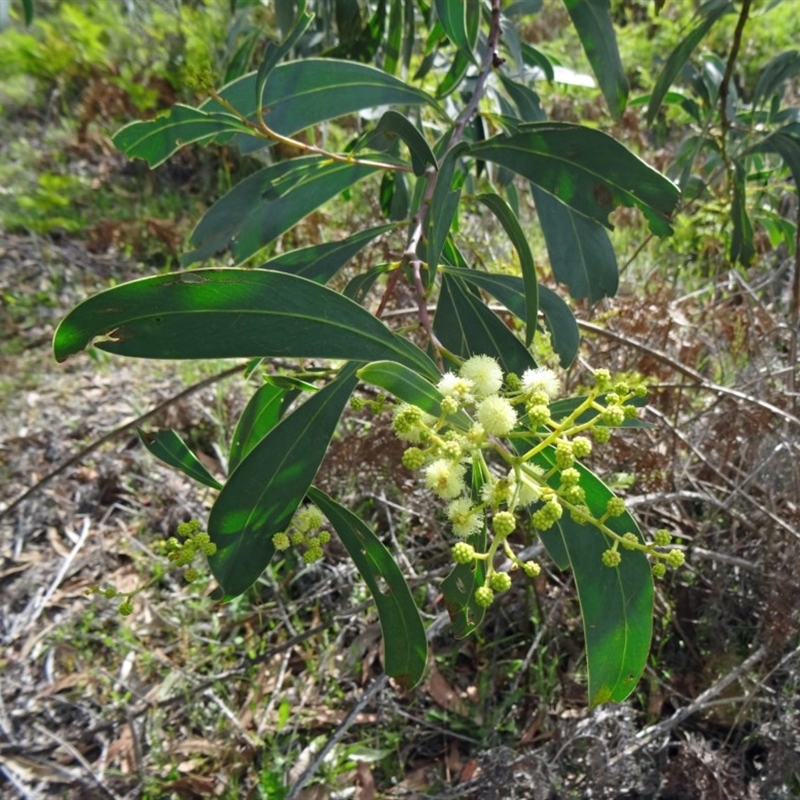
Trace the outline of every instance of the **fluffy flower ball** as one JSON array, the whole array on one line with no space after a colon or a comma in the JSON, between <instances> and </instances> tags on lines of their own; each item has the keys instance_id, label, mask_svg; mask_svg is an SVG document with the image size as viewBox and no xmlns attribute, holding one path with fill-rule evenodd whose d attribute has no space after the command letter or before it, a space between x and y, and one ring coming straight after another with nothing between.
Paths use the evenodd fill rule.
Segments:
<instances>
[{"instance_id":1,"label":"fluffy flower ball","mask_svg":"<svg viewBox=\"0 0 800 800\"><path fill-rule=\"evenodd\" d=\"M449 520L451 521L455 535L463 538L467 538L480 530L482 523L482 514L479 514L472 506L471 500L466 497L461 497L454 500L448 505L446 513Z\"/></svg>"},{"instance_id":2,"label":"fluffy flower ball","mask_svg":"<svg viewBox=\"0 0 800 800\"><path fill-rule=\"evenodd\" d=\"M464 467L460 464L454 464L444 459L437 459L429 464L424 471L426 486L442 499L452 499L458 497L465 487L463 479Z\"/></svg>"},{"instance_id":3,"label":"fluffy flower ball","mask_svg":"<svg viewBox=\"0 0 800 800\"><path fill-rule=\"evenodd\" d=\"M460 376L472 383L475 397L481 399L497 393L501 389L503 381L502 371L498 363L494 358L483 355L470 357L462 366L459 371Z\"/></svg>"},{"instance_id":4,"label":"fluffy flower ball","mask_svg":"<svg viewBox=\"0 0 800 800\"><path fill-rule=\"evenodd\" d=\"M514 427L517 421L517 414L509 401L496 395L485 398L479 405L477 411L478 420L488 435L503 436L509 433Z\"/></svg>"},{"instance_id":5,"label":"fluffy flower ball","mask_svg":"<svg viewBox=\"0 0 800 800\"><path fill-rule=\"evenodd\" d=\"M529 369L524 372L522 378L522 388L525 394L531 394L535 392L544 392L551 400L559 394L561 389L560 380L554 371L547 368L541 367L534 369Z\"/></svg>"}]
</instances>

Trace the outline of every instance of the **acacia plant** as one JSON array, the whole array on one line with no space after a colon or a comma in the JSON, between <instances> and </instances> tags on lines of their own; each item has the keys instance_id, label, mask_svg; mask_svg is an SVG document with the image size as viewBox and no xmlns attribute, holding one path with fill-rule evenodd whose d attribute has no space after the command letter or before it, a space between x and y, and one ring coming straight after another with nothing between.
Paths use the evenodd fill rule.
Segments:
<instances>
[{"instance_id":1,"label":"acacia plant","mask_svg":"<svg viewBox=\"0 0 800 800\"><path fill-rule=\"evenodd\" d=\"M621 205L639 208L653 233L668 236L679 190L615 139L597 129L547 120L536 88L553 79L553 63L519 34L523 20L541 9L538 0L379 0L368 5L348 0L308 6L302 1L274 3L280 43L269 41L257 69L209 93L200 106L176 105L164 116L127 125L114 136L118 148L155 168L186 144L224 144L261 159L263 165L217 201L198 222L182 264L192 269L140 279L100 292L72 310L56 331L54 347L59 362L91 345L116 355L165 359L249 358L248 374L260 383L243 412L230 445L227 481L219 483L172 430L141 433L152 453L218 492L204 530L189 524L166 548L179 565L203 552L225 599L243 593L257 580L277 551L295 547L308 563L320 558L333 530L372 591L384 633L386 672L406 687L421 680L427 657L425 628L393 554L364 521L313 483L343 413L368 401L358 385L374 387L391 409L394 431L408 446L402 461L441 502L452 533L453 569L441 586L457 635L472 632L497 594L539 573L539 564L519 557L520 530L536 530L558 569L572 569L583 615L590 703L625 699L642 673L651 642L654 578L683 561L664 530L644 537L621 500L582 461L619 426L637 426L645 388L617 381L599 364L586 396L567 397L557 371L537 364L531 349L538 332L546 332L562 368L575 360L580 338L573 314L558 294L541 285L519 208L533 199L555 277L574 297L594 300L615 293L618 276L608 214ZM324 203L355 191L358 184L379 197L385 219L339 239L280 253L255 268L242 268ZM564 0L611 114L618 118L626 106L627 86L605 0ZM467 249L459 225L478 214L495 218L517 255L518 275L492 270L492 258ZM337 291L330 284L355 254L381 236L390 257L363 270ZM401 329L387 324L385 313L398 297L414 297L416 316ZM353 133L340 150L325 144L324 132L332 119ZM304 376L277 373L270 359L297 364Z\"/></svg>"}]
</instances>

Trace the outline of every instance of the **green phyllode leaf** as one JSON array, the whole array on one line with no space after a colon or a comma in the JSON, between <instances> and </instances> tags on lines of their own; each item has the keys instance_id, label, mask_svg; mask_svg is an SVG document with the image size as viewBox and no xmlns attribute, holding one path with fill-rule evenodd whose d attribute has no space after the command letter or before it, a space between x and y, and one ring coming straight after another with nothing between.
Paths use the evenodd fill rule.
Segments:
<instances>
[{"instance_id":1,"label":"green phyllode leaf","mask_svg":"<svg viewBox=\"0 0 800 800\"><path fill-rule=\"evenodd\" d=\"M59 325L54 338L55 357L60 362L91 344L111 353L134 357L175 359L276 357L341 359L359 361L396 360L435 380L439 370L429 357L409 341L392 333L385 325L360 306L332 290L299 276L265 270L211 269L175 273L136 280L96 294L73 309Z\"/></svg>"},{"instance_id":2,"label":"green phyllode leaf","mask_svg":"<svg viewBox=\"0 0 800 800\"><path fill-rule=\"evenodd\" d=\"M310 486L322 461L341 415L358 380L355 376L356 365L347 365L336 378L275 425L250 451L231 474L213 506L208 523L208 533L218 549L209 559L211 569L227 597L237 596L247 590L264 570L274 554L273 535L285 529Z\"/></svg>"},{"instance_id":3,"label":"green phyllode leaf","mask_svg":"<svg viewBox=\"0 0 800 800\"><path fill-rule=\"evenodd\" d=\"M449 270L442 274L442 286L433 326L434 333L448 350L465 359L475 355L483 354L496 358L505 372L513 372L520 375L527 369L537 366L527 349L517 337L460 278L452 275Z\"/></svg>"},{"instance_id":4,"label":"green phyllode leaf","mask_svg":"<svg viewBox=\"0 0 800 800\"><path fill-rule=\"evenodd\" d=\"M368 586L377 607L384 643L386 673L392 677L406 690L413 688L422 679L427 661L428 649L425 629L409 588L392 554L363 521L313 485L308 491L308 496L329 520Z\"/></svg>"},{"instance_id":5,"label":"green phyllode leaf","mask_svg":"<svg viewBox=\"0 0 800 800\"><path fill-rule=\"evenodd\" d=\"M662 236L672 233L669 219L679 200L679 191L675 185L611 137L599 131L568 123L544 122L521 125L520 132L510 135L499 135L471 147L471 154L476 158L494 162L511 170L539 186L582 214L610 228L609 213L619 205L638 207L646 217L653 233Z\"/></svg>"},{"instance_id":6,"label":"green phyllode leaf","mask_svg":"<svg viewBox=\"0 0 800 800\"><path fill-rule=\"evenodd\" d=\"M346 263L376 237L395 228L395 223L389 223L360 231L342 240L290 250L273 258L261 265L263 269L292 273L322 284L328 283Z\"/></svg>"},{"instance_id":7,"label":"green phyllode leaf","mask_svg":"<svg viewBox=\"0 0 800 800\"><path fill-rule=\"evenodd\" d=\"M619 277L616 255L606 230L596 222L580 214L543 190L531 185L537 214L545 239L552 271L557 281L568 286L571 296L576 299L588 298L591 304L605 297L613 297L617 292Z\"/></svg>"},{"instance_id":8,"label":"green phyllode leaf","mask_svg":"<svg viewBox=\"0 0 800 800\"><path fill-rule=\"evenodd\" d=\"M492 193L478 195L477 200L489 208L502 224L510 240L517 251L520 262L525 296L525 312L523 318L526 328L525 342L526 346L530 346L538 323L538 308L539 304L538 289L538 284L533 256L526 237L517 217L509 206L499 195Z\"/></svg>"},{"instance_id":9,"label":"green phyllode leaf","mask_svg":"<svg viewBox=\"0 0 800 800\"><path fill-rule=\"evenodd\" d=\"M698 23L690 31L683 35L679 44L669 56L655 84L648 103L647 118L648 126L652 124L669 89L695 49L718 19L727 13L731 13L735 10L733 4L727 0L709 0L697 10Z\"/></svg>"},{"instance_id":10,"label":"green phyllode leaf","mask_svg":"<svg viewBox=\"0 0 800 800\"><path fill-rule=\"evenodd\" d=\"M435 417L440 417L442 396L435 386L416 372L400 364L388 361L372 362L358 370L357 374L362 381L382 388L397 398L420 408L425 412ZM447 423L465 432L471 427L471 420L463 410L459 410L455 415L448 416Z\"/></svg>"},{"instance_id":11,"label":"green phyllode leaf","mask_svg":"<svg viewBox=\"0 0 800 800\"><path fill-rule=\"evenodd\" d=\"M574 315L561 297L548 287L539 284L538 291L539 306L551 335L553 349L558 354L561 365L566 368L573 362L577 354L580 341L580 333ZM525 288L522 279L516 276L492 274L473 269L446 267L444 270L481 289L492 295L520 320L524 320L527 312Z\"/></svg>"},{"instance_id":12,"label":"green phyllode leaf","mask_svg":"<svg viewBox=\"0 0 800 800\"><path fill-rule=\"evenodd\" d=\"M248 402L237 423L231 442L228 468L232 472L247 455L274 427L280 420L286 389L265 382L255 393Z\"/></svg>"},{"instance_id":13,"label":"green phyllode leaf","mask_svg":"<svg viewBox=\"0 0 800 800\"><path fill-rule=\"evenodd\" d=\"M628 94L628 83L617 45L616 33L610 15L610 0L563 0L577 32L612 115L616 119L620 118L625 108Z\"/></svg>"},{"instance_id":14,"label":"green phyllode leaf","mask_svg":"<svg viewBox=\"0 0 800 800\"><path fill-rule=\"evenodd\" d=\"M148 451L163 462L185 474L190 478L214 489L221 489L222 485L203 465L175 431L171 430L153 431L145 431L137 428L138 436Z\"/></svg>"},{"instance_id":15,"label":"green phyllode leaf","mask_svg":"<svg viewBox=\"0 0 800 800\"><path fill-rule=\"evenodd\" d=\"M374 173L375 169L364 165L337 161L318 156L307 156L284 161L265 168L243 180L220 199L204 214L192 233L190 240L195 249L181 257L184 266L220 255L229 250L237 264L242 262L292 227L309 213L353 184Z\"/></svg>"},{"instance_id":16,"label":"green phyllode leaf","mask_svg":"<svg viewBox=\"0 0 800 800\"><path fill-rule=\"evenodd\" d=\"M619 567L609 568L602 564L602 554L611 544L610 540L593 525L575 523L566 513L553 528L539 534L549 554L560 569L572 568L581 607L587 658L589 699L592 706L609 701L622 702L635 687L646 665L650 650L652 631L654 589L651 568L647 558L639 551L621 550L622 558ZM586 492L586 505L597 518L604 513L608 500L613 494L597 476L577 462L575 466L581 474L579 484ZM632 516L627 512L621 516L608 519L605 524L618 535L634 532L642 541L641 532ZM541 467L548 469L555 463L551 449L535 457Z\"/></svg>"},{"instance_id":17,"label":"green phyllode leaf","mask_svg":"<svg viewBox=\"0 0 800 800\"><path fill-rule=\"evenodd\" d=\"M248 133L248 129L242 121L227 111L208 112L181 104L175 104L170 110L168 114L146 122L136 121L125 126L112 137L113 143L130 158L142 158L153 168L163 163L181 147L193 143L206 144L222 135L240 132Z\"/></svg>"}]
</instances>

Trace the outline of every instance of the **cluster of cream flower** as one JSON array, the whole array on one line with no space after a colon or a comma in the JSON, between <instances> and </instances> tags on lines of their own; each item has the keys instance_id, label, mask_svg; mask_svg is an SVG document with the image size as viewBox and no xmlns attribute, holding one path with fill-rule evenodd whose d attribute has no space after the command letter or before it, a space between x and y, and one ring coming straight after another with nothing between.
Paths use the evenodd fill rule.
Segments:
<instances>
[{"instance_id":1,"label":"cluster of cream flower","mask_svg":"<svg viewBox=\"0 0 800 800\"><path fill-rule=\"evenodd\" d=\"M437 384L441 411L437 418L416 406L400 402L393 410L393 428L398 437L409 444L402 459L408 469L421 471L426 487L447 503L446 515L459 541L451 548L456 564L469 564L481 559L487 563L486 583L475 591L476 602L489 606L496 592L506 590L512 585L509 573L495 571L494 560L501 548L513 567L533 578L541 569L535 561L520 561L507 540L517 527L517 510L537 504L531 518L535 528L544 532L557 523L566 511L579 524L593 524L605 534L611 546L603 553L603 563L612 568L621 562L619 548L638 549L657 559L653 574L663 576L667 564L676 568L684 561L681 550L658 550L669 544L667 531L658 531L652 543L644 544L634 532L620 536L605 525L609 518L622 516L626 511L623 499L612 495L600 515L589 509L578 461L592 453L593 443L606 443L612 429L637 416L639 408L632 402L647 395L643 385L612 384L608 370L595 371L595 385L584 399L558 406L552 403L561 393L561 381L554 371L547 368L529 369L519 376L503 373L495 358L479 355L465 361L457 373L447 372ZM481 532L486 524L489 544L485 552L477 552L470 538ZM490 465L487 454L495 453Z\"/></svg>"},{"instance_id":2,"label":"cluster of cream flower","mask_svg":"<svg viewBox=\"0 0 800 800\"><path fill-rule=\"evenodd\" d=\"M285 531L274 534L272 541L276 551L286 551L292 546L303 548L302 556L305 563L310 564L323 558L323 546L330 541L331 535L328 531L320 530L325 521L324 515L315 505L309 504L300 508L295 512L290 525Z\"/></svg>"}]
</instances>

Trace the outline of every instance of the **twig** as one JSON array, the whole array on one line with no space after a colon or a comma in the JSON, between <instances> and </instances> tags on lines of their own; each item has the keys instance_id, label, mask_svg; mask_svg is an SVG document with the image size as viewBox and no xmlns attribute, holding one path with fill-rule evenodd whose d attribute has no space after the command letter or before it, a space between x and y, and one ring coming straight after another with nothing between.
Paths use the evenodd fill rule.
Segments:
<instances>
[{"instance_id":1,"label":"twig","mask_svg":"<svg viewBox=\"0 0 800 800\"><path fill-rule=\"evenodd\" d=\"M728 132L731 126L731 121L728 116L727 109L729 94L729 85L732 78L735 65L741 45L744 28L748 20L752 0L743 0L733 37L729 54L720 88L720 112L722 123L721 145L723 154L723 160L727 161L726 141Z\"/></svg>"},{"instance_id":2,"label":"twig","mask_svg":"<svg viewBox=\"0 0 800 800\"><path fill-rule=\"evenodd\" d=\"M237 365L213 376L204 379L157 405L138 417L110 431L68 459L51 472L46 475L3 509L0 509L0 521L9 514L26 500L40 491L52 481L68 469L81 461L107 443L127 432L174 404L215 383L244 370L244 365Z\"/></svg>"},{"instance_id":3,"label":"twig","mask_svg":"<svg viewBox=\"0 0 800 800\"><path fill-rule=\"evenodd\" d=\"M762 645L737 667L728 673L701 694L692 702L676 711L667 719L643 729L635 735L636 742L611 759L609 766L643 749L655 739L668 733L690 716L705 709L712 700L720 694L730 685L762 660L767 653L767 647Z\"/></svg>"},{"instance_id":4,"label":"twig","mask_svg":"<svg viewBox=\"0 0 800 800\"><path fill-rule=\"evenodd\" d=\"M99 777L95 773L91 766L78 749L65 739L38 723L34 723L34 727L40 732L53 740L66 749L84 770L101 791L105 795L113 800L122 800L119 795L107 787Z\"/></svg>"}]
</instances>

